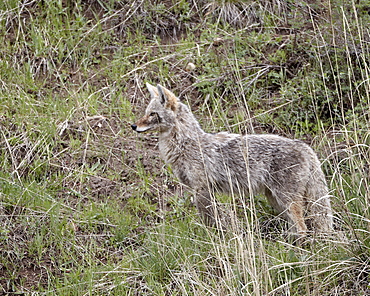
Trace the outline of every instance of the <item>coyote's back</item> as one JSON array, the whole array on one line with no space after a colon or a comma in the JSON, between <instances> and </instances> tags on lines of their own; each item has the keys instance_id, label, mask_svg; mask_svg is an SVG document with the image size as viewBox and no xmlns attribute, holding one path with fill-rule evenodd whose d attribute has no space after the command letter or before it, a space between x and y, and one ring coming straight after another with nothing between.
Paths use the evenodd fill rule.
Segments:
<instances>
[{"instance_id":1,"label":"coyote's back","mask_svg":"<svg viewBox=\"0 0 370 296\"><path fill-rule=\"evenodd\" d=\"M290 223L291 231L299 235L304 235L309 230L322 233L330 232L333 226L331 205L324 174L321 169L319 160L313 150L303 142L274 135L241 135L222 132L214 134L210 134L203 131L187 106L179 101L177 97L169 90L159 85L157 87L147 84L148 89L152 98L146 110L145 115L131 127L138 132L153 131L159 132L159 148L162 158L169 164L180 181L194 189L196 193L196 205L203 218L210 224L214 224L217 210L213 195L217 192L221 192L243 196L264 193L275 210L283 216Z\"/></svg>"}]
</instances>

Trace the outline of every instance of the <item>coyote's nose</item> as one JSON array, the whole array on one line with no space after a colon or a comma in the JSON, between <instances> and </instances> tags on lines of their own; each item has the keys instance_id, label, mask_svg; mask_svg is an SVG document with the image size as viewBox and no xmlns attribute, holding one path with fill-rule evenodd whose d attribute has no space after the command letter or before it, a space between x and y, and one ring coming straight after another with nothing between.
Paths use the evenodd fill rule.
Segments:
<instances>
[{"instance_id":1,"label":"coyote's nose","mask_svg":"<svg viewBox=\"0 0 370 296\"><path fill-rule=\"evenodd\" d=\"M137 127L137 125L136 124L132 124L131 126L134 131L136 131Z\"/></svg>"}]
</instances>

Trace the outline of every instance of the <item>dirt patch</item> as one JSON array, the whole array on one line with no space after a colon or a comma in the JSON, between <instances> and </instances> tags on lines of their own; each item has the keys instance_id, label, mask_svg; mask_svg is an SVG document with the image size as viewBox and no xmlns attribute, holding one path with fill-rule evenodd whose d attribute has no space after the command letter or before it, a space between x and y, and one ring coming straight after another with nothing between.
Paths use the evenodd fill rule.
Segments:
<instances>
[{"instance_id":1,"label":"dirt patch","mask_svg":"<svg viewBox=\"0 0 370 296\"><path fill-rule=\"evenodd\" d=\"M97 199L109 196L111 197L121 195L125 198L130 196L132 192L130 185L132 183L140 183L140 173L137 168L143 169L156 179L162 179L157 173L160 169L161 163L157 149L157 140L155 136L145 135L139 138L129 129L123 129L118 118L107 118L99 116L76 122L68 122L61 129L60 136L63 141L61 149L65 150L57 160L56 166L67 172L77 172L84 169L85 181L83 185L74 178L72 173L66 180L64 187L79 191L83 194L89 194L89 196ZM80 145L78 149L73 149L73 155L69 148L73 140L78 140Z\"/></svg>"}]
</instances>

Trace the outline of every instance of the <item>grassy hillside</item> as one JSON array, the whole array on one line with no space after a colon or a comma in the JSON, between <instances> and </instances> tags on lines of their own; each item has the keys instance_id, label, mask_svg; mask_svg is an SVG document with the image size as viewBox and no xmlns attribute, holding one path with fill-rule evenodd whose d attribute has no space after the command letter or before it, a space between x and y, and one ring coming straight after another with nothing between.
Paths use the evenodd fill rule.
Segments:
<instances>
[{"instance_id":1,"label":"grassy hillside","mask_svg":"<svg viewBox=\"0 0 370 296\"><path fill-rule=\"evenodd\" d=\"M0 5L0 294L35 295L369 295L370 249L370 64L370 4L366 1L295 1L265 0L259 1L217 0L116 1L82 0L19 1L5 0ZM192 203L192 197L158 157L156 134L138 135L133 133L129 125L142 114L149 97L144 82L159 83L171 89L189 105L205 130L209 132L272 133L304 140L316 150L322 162L331 191L338 236L296 246L287 239L285 222L275 215L263 196L244 201L222 196L222 202L236 209L243 227L229 233L219 233L201 224Z\"/></svg>"}]
</instances>

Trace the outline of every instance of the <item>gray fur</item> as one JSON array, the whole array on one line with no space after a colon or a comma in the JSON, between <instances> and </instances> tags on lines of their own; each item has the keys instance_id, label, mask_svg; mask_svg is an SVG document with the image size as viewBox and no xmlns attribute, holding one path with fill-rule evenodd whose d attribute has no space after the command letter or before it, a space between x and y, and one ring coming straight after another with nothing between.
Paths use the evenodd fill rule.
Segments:
<instances>
[{"instance_id":1,"label":"gray fur","mask_svg":"<svg viewBox=\"0 0 370 296\"><path fill-rule=\"evenodd\" d=\"M217 210L214 200L214 192L220 192L244 196L253 195L257 193L264 193L275 210L283 216L290 224L292 232L301 236L307 233L308 227L313 231L323 233L332 231L333 224L331 207L325 177L320 167L320 163L314 151L303 142L274 135L242 135L223 132L212 134L204 132L187 106L179 101L173 93L158 84L157 88L147 83L152 99L147 108L145 114L132 128L138 132L151 131L159 131L159 150L164 161L172 166L173 172L180 181L194 189L196 193L196 205L203 218L210 224L214 224Z\"/></svg>"}]
</instances>

